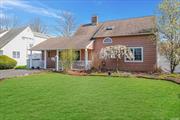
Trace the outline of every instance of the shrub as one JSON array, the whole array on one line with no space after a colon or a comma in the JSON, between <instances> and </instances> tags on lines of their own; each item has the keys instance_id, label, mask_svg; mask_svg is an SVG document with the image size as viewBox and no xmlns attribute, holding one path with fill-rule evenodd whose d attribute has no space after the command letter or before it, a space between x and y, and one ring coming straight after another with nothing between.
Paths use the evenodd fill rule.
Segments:
<instances>
[{"instance_id":1,"label":"shrub","mask_svg":"<svg viewBox=\"0 0 180 120\"><path fill-rule=\"evenodd\" d=\"M61 58L62 66L63 64L64 71L68 71L71 67L72 63L73 65L73 60L74 62L77 58L78 57L76 51L72 49L69 49L61 51L61 55L60 53Z\"/></svg>"},{"instance_id":2,"label":"shrub","mask_svg":"<svg viewBox=\"0 0 180 120\"><path fill-rule=\"evenodd\" d=\"M11 69L15 67L17 63L16 60L13 59L7 56L3 55L1 56L0 57L0 69Z\"/></svg>"},{"instance_id":3,"label":"shrub","mask_svg":"<svg viewBox=\"0 0 180 120\"><path fill-rule=\"evenodd\" d=\"M27 69L27 66L25 65L21 65L23 66L16 66L15 69Z\"/></svg>"}]
</instances>

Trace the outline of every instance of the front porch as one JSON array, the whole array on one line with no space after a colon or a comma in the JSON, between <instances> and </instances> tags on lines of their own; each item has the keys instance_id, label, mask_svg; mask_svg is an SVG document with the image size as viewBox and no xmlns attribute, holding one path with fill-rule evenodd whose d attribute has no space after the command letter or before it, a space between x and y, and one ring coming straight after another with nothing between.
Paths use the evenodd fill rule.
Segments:
<instances>
[{"instance_id":1,"label":"front porch","mask_svg":"<svg viewBox=\"0 0 180 120\"><path fill-rule=\"evenodd\" d=\"M30 59L30 63L29 67L31 68L35 68L35 63L39 68L46 69L50 69L58 71L62 71L64 68L63 69L63 64L61 60L61 52L64 50L42 50L41 53L42 51L42 56L41 60L37 61L33 61L31 55L32 57L33 51L31 51ZM76 60L74 61L73 62L71 66L71 70L87 70L91 69L92 65L92 49L78 49L80 50L76 50L77 56L78 56Z\"/></svg>"}]
</instances>

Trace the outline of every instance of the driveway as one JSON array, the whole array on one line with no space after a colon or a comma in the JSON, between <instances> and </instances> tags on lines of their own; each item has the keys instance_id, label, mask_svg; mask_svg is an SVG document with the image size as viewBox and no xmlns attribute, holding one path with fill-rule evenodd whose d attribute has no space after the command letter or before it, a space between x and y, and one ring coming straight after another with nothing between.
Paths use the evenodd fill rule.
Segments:
<instances>
[{"instance_id":1,"label":"driveway","mask_svg":"<svg viewBox=\"0 0 180 120\"><path fill-rule=\"evenodd\" d=\"M36 73L39 73L43 71L41 70L16 70L12 69L10 70L0 70L0 79L11 78L11 77L24 76Z\"/></svg>"}]
</instances>

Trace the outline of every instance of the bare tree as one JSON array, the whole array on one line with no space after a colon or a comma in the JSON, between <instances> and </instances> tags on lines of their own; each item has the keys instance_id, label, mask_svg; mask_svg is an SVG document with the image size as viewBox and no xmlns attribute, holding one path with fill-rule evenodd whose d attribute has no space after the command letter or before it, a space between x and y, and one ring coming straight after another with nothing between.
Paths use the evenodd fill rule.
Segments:
<instances>
[{"instance_id":1,"label":"bare tree","mask_svg":"<svg viewBox=\"0 0 180 120\"><path fill-rule=\"evenodd\" d=\"M170 63L170 67L171 73L173 73L176 67L180 62L180 49L179 51L180 45L180 1L178 0L163 0L161 4L159 6L159 13L160 13L158 17L158 26L161 38L161 42L160 46L161 54L165 56L166 58Z\"/></svg>"},{"instance_id":2,"label":"bare tree","mask_svg":"<svg viewBox=\"0 0 180 120\"><path fill-rule=\"evenodd\" d=\"M20 26L20 21L18 17L17 16L13 16L11 20L12 21L11 25L12 23L12 28L14 28Z\"/></svg>"},{"instance_id":3,"label":"bare tree","mask_svg":"<svg viewBox=\"0 0 180 120\"><path fill-rule=\"evenodd\" d=\"M72 36L76 28L76 26L75 19L72 13L67 12L63 12L59 15L62 16L56 21L57 23L56 29L61 36L68 37Z\"/></svg>"},{"instance_id":4,"label":"bare tree","mask_svg":"<svg viewBox=\"0 0 180 120\"><path fill-rule=\"evenodd\" d=\"M31 21L29 25L31 29L35 32L43 33L47 33L47 26L43 24L43 23L40 18L37 17L35 18Z\"/></svg>"},{"instance_id":5,"label":"bare tree","mask_svg":"<svg viewBox=\"0 0 180 120\"><path fill-rule=\"evenodd\" d=\"M5 15L3 16L1 16L0 21L0 29L3 30L8 30L10 25L9 26L10 23L9 18Z\"/></svg>"},{"instance_id":6,"label":"bare tree","mask_svg":"<svg viewBox=\"0 0 180 120\"><path fill-rule=\"evenodd\" d=\"M19 21L17 16L7 16L5 13L5 15L0 17L0 30L8 30L19 26L20 25L20 21Z\"/></svg>"}]
</instances>

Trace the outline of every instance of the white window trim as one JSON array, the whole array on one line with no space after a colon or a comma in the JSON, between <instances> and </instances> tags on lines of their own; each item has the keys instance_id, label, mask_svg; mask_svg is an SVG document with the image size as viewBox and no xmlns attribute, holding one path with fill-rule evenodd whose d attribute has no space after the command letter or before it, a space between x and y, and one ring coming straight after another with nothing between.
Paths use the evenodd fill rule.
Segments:
<instances>
[{"instance_id":1,"label":"white window trim","mask_svg":"<svg viewBox=\"0 0 180 120\"><path fill-rule=\"evenodd\" d=\"M22 39L25 40L33 40L33 38L23 36Z\"/></svg>"},{"instance_id":2,"label":"white window trim","mask_svg":"<svg viewBox=\"0 0 180 120\"><path fill-rule=\"evenodd\" d=\"M0 50L0 52L3 54L0 54L0 55L4 55L4 51L2 50Z\"/></svg>"},{"instance_id":3,"label":"white window trim","mask_svg":"<svg viewBox=\"0 0 180 120\"><path fill-rule=\"evenodd\" d=\"M20 59L21 56L20 51L13 51L12 52L12 58L16 59ZM19 52L19 57L16 56L18 56L17 53ZM13 54L15 52L15 57Z\"/></svg>"},{"instance_id":4,"label":"white window trim","mask_svg":"<svg viewBox=\"0 0 180 120\"><path fill-rule=\"evenodd\" d=\"M114 28L114 26L109 26L105 27L105 30L113 30Z\"/></svg>"},{"instance_id":5,"label":"white window trim","mask_svg":"<svg viewBox=\"0 0 180 120\"><path fill-rule=\"evenodd\" d=\"M112 39L113 38L107 37L103 39L103 44L112 44L113 40ZM111 39L111 41L112 42L107 43L109 42L105 42L106 39Z\"/></svg>"},{"instance_id":6,"label":"white window trim","mask_svg":"<svg viewBox=\"0 0 180 120\"><path fill-rule=\"evenodd\" d=\"M131 49L137 48L141 48L142 58L142 60L127 60L125 56L124 59L124 61L128 63L128 62L132 62L130 63L134 62L135 63L144 62L144 51L143 47L127 47Z\"/></svg>"}]
</instances>

